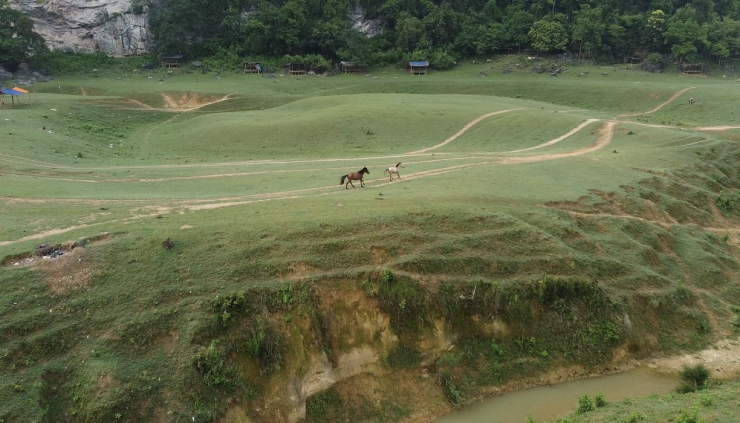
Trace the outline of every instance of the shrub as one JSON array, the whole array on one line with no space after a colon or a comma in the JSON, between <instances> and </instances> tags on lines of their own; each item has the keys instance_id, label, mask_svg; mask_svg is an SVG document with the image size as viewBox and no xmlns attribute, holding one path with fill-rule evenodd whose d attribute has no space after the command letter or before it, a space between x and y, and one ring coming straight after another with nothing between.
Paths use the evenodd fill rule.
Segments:
<instances>
[{"instance_id":1,"label":"shrub","mask_svg":"<svg viewBox=\"0 0 740 423\"><path fill-rule=\"evenodd\" d=\"M707 385L710 372L703 364L698 364L694 366L684 366L682 371L679 374L682 381L681 385L677 389L678 392L683 393L694 392L698 390L704 389Z\"/></svg>"},{"instance_id":2,"label":"shrub","mask_svg":"<svg viewBox=\"0 0 740 423\"><path fill-rule=\"evenodd\" d=\"M600 392L596 394L595 399L594 397L596 407L599 408L605 407L609 404L608 403L605 399L603 393Z\"/></svg>"},{"instance_id":3,"label":"shrub","mask_svg":"<svg viewBox=\"0 0 740 423\"><path fill-rule=\"evenodd\" d=\"M578 407L576 411L577 414L584 414L594 410L594 405L592 399L586 394L579 398L578 403Z\"/></svg>"}]
</instances>

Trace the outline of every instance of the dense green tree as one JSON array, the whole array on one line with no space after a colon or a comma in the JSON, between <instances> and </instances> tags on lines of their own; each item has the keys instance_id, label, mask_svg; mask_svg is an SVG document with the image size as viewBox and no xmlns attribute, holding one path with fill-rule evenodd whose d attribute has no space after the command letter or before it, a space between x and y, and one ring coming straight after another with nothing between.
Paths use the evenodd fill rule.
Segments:
<instances>
[{"instance_id":1,"label":"dense green tree","mask_svg":"<svg viewBox=\"0 0 740 423\"><path fill-rule=\"evenodd\" d=\"M540 20L533 24L529 34L533 48L539 51L548 52L556 50L562 50L566 48L568 41L568 35L563 25L558 22L547 20Z\"/></svg>"},{"instance_id":2,"label":"dense green tree","mask_svg":"<svg viewBox=\"0 0 740 423\"><path fill-rule=\"evenodd\" d=\"M467 18L463 23L461 32L455 40L454 45L455 51L464 57L471 57L487 55L494 53L504 45L505 39L504 28L502 24L496 22L486 25L486 21L482 15L475 15Z\"/></svg>"},{"instance_id":3,"label":"dense green tree","mask_svg":"<svg viewBox=\"0 0 740 423\"><path fill-rule=\"evenodd\" d=\"M708 39L711 43L710 53L720 61L729 57L731 53L737 53L740 48L740 22L726 16L724 19L716 19L710 24L708 34Z\"/></svg>"},{"instance_id":4,"label":"dense green tree","mask_svg":"<svg viewBox=\"0 0 740 423\"><path fill-rule=\"evenodd\" d=\"M0 64L14 66L23 61L30 56L41 53L46 52L46 46L42 37L33 31L33 21L21 12L9 7L7 0L0 0Z\"/></svg>"},{"instance_id":5,"label":"dense green tree","mask_svg":"<svg viewBox=\"0 0 740 423\"><path fill-rule=\"evenodd\" d=\"M699 24L695 19L696 14L694 8L690 6L685 6L676 10L676 12L668 21L664 35L666 42L671 44L671 52L680 64L686 60L692 61L699 48L707 48L711 45L707 38L708 32L708 26Z\"/></svg>"},{"instance_id":6,"label":"dense green tree","mask_svg":"<svg viewBox=\"0 0 740 423\"><path fill-rule=\"evenodd\" d=\"M397 35L396 46L404 52L412 52L420 48L430 47L429 46L428 40L424 39L425 35L423 23L417 18L409 16L399 22L397 30Z\"/></svg>"},{"instance_id":7,"label":"dense green tree","mask_svg":"<svg viewBox=\"0 0 740 423\"><path fill-rule=\"evenodd\" d=\"M506 42L508 47L515 47L520 51L522 47L526 47L529 42L529 32L535 20L533 15L524 10L522 3L518 2L509 6L505 10L505 17L502 22L506 36Z\"/></svg>"},{"instance_id":8,"label":"dense green tree","mask_svg":"<svg viewBox=\"0 0 740 423\"><path fill-rule=\"evenodd\" d=\"M585 51L594 56L597 49L602 48L602 40L606 27L601 16L602 12L600 8L592 8L586 4L580 11L576 12L572 29L572 40L578 43L580 53Z\"/></svg>"}]
</instances>

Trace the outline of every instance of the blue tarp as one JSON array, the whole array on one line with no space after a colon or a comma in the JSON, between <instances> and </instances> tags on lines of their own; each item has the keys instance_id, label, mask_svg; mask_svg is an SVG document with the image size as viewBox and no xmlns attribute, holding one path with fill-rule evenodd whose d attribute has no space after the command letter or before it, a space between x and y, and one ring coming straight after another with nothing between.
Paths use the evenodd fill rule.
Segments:
<instances>
[{"instance_id":1,"label":"blue tarp","mask_svg":"<svg viewBox=\"0 0 740 423\"><path fill-rule=\"evenodd\" d=\"M2 92L2 94L14 96L19 95L25 94L24 93L10 89L2 89L0 92Z\"/></svg>"},{"instance_id":2,"label":"blue tarp","mask_svg":"<svg viewBox=\"0 0 740 423\"><path fill-rule=\"evenodd\" d=\"M262 68L260 64L256 64L255 66L258 71L261 72L262 72Z\"/></svg>"},{"instance_id":3,"label":"blue tarp","mask_svg":"<svg viewBox=\"0 0 740 423\"><path fill-rule=\"evenodd\" d=\"M428 66L428 62L424 61L422 62L410 62L410 65L413 66Z\"/></svg>"}]
</instances>

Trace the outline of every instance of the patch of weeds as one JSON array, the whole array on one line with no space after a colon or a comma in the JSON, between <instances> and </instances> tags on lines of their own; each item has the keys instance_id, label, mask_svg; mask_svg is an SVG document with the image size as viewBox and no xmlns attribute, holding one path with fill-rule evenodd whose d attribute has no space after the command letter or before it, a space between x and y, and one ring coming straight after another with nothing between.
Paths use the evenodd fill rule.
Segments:
<instances>
[{"instance_id":1,"label":"patch of weeds","mask_svg":"<svg viewBox=\"0 0 740 423\"><path fill-rule=\"evenodd\" d=\"M465 396L459 389L455 383L453 379L451 374L445 370L442 370L438 375L438 381L442 386L445 393L448 399L453 405L458 406L462 404L465 400Z\"/></svg>"},{"instance_id":2,"label":"patch of weeds","mask_svg":"<svg viewBox=\"0 0 740 423\"><path fill-rule=\"evenodd\" d=\"M306 422L322 422L333 421L335 417L333 411L341 406L342 402L340 397L334 389L332 389L316 394L306 400Z\"/></svg>"},{"instance_id":3,"label":"patch of weeds","mask_svg":"<svg viewBox=\"0 0 740 423\"><path fill-rule=\"evenodd\" d=\"M248 354L253 357L258 358L260 362L267 365L266 367L261 369L261 372L271 370L279 365L282 360L282 339L276 329L269 323L269 320L265 315L251 321L250 331L245 346Z\"/></svg>"},{"instance_id":4,"label":"patch of weeds","mask_svg":"<svg viewBox=\"0 0 740 423\"><path fill-rule=\"evenodd\" d=\"M679 414L674 421L676 423L703 423L705 419L699 418L697 410L693 410L689 411L681 410Z\"/></svg>"},{"instance_id":5,"label":"patch of weeds","mask_svg":"<svg viewBox=\"0 0 740 423\"><path fill-rule=\"evenodd\" d=\"M702 405L705 407L711 407L713 404L713 398L710 394L709 396L702 397L700 400L701 405Z\"/></svg>"},{"instance_id":6,"label":"patch of weeds","mask_svg":"<svg viewBox=\"0 0 740 423\"><path fill-rule=\"evenodd\" d=\"M379 280L369 279L363 283L363 287L369 295L378 299L381 309L391 316L391 326L398 332L416 328L418 324L423 323L425 314L425 299L423 289L419 287L418 282L410 280L398 280L392 272L386 269Z\"/></svg>"},{"instance_id":7,"label":"patch of weeds","mask_svg":"<svg viewBox=\"0 0 740 423\"><path fill-rule=\"evenodd\" d=\"M421 357L420 352L412 346L408 346L403 343L401 343L389 353L385 361L387 365L394 369L411 369L415 367L419 364Z\"/></svg>"},{"instance_id":8,"label":"patch of weeds","mask_svg":"<svg viewBox=\"0 0 740 423\"><path fill-rule=\"evenodd\" d=\"M716 204L719 209L728 213L733 211L738 202L738 197L735 195L729 195L722 190L716 200Z\"/></svg>"},{"instance_id":9,"label":"patch of weeds","mask_svg":"<svg viewBox=\"0 0 740 423\"><path fill-rule=\"evenodd\" d=\"M444 352L437 361L437 365L447 367L455 366L459 364L462 358L463 354L461 353L448 352Z\"/></svg>"},{"instance_id":10,"label":"patch of weeds","mask_svg":"<svg viewBox=\"0 0 740 423\"><path fill-rule=\"evenodd\" d=\"M623 423L637 423L643 421L647 421L647 415L643 413L635 411L633 411L628 417L620 421Z\"/></svg>"},{"instance_id":11,"label":"patch of weeds","mask_svg":"<svg viewBox=\"0 0 740 423\"><path fill-rule=\"evenodd\" d=\"M208 347L201 347L195 355L194 360L194 364L203 377L206 384L212 388L221 388L232 389L241 384L240 376L237 370L227 366L225 362L225 354L217 349L217 341L213 340Z\"/></svg>"},{"instance_id":12,"label":"patch of weeds","mask_svg":"<svg viewBox=\"0 0 740 423\"><path fill-rule=\"evenodd\" d=\"M491 342L491 352L493 356L498 357L503 357L505 353L503 346L498 344L494 338Z\"/></svg>"}]
</instances>

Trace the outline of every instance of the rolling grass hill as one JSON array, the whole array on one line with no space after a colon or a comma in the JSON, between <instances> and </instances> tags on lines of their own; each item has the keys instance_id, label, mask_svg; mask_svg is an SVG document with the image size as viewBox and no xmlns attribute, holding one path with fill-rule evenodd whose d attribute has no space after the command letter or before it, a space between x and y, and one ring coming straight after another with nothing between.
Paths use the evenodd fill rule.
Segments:
<instances>
[{"instance_id":1,"label":"rolling grass hill","mask_svg":"<svg viewBox=\"0 0 740 423\"><path fill-rule=\"evenodd\" d=\"M575 68L554 79L497 62L414 77L392 68L371 75L304 78L190 74L165 77L111 71L97 76L70 76L34 86L34 102L0 110L0 255L3 259L0 274L0 420L5 421L296 421L319 421L336 415L354 421L422 421L498 387L519 388L522 380L559 368L606 369L621 359L700 348L733 332L740 292L738 285L738 125L732 106L737 86L717 78L690 78L619 69L592 69L584 79ZM339 186L341 175L368 166L364 189ZM366 397L369 393L331 387L368 382L381 409L350 396ZM402 161L401 179L391 182L382 170ZM64 255L43 259L56 249Z\"/></svg>"}]
</instances>

